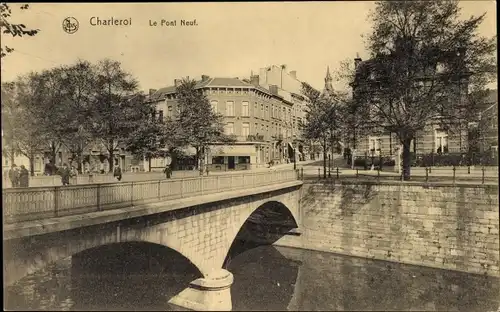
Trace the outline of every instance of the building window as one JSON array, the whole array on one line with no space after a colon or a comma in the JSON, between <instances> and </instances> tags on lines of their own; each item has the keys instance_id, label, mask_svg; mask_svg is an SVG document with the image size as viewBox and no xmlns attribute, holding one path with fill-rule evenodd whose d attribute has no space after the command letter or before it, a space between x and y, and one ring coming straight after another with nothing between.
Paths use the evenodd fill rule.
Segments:
<instances>
[{"instance_id":1,"label":"building window","mask_svg":"<svg viewBox=\"0 0 500 312\"><path fill-rule=\"evenodd\" d=\"M436 153L447 153L448 151L448 135L446 131L439 130L435 130L435 149Z\"/></svg>"},{"instance_id":2,"label":"building window","mask_svg":"<svg viewBox=\"0 0 500 312\"><path fill-rule=\"evenodd\" d=\"M253 115L254 117L258 117L257 104L257 102L254 103L254 108Z\"/></svg>"},{"instance_id":3,"label":"building window","mask_svg":"<svg viewBox=\"0 0 500 312\"><path fill-rule=\"evenodd\" d=\"M158 113L158 120L161 124L164 120L164 117L163 110L159 110Z\"/></svg>"},{"instance_id":4,"label":"building window","mask_svg":"<svg viewBox=\"0 0 500 312\"><path fill-rule=\"evenodd\" d=\"M212 164L224 164L224 156L215 156L217 157L213 157L212 160Z\"/></svg>"},{"instance_id":5,"label":"building window","mask_svg":"<svg viewBox=\"0 0 500 312\"><path fill-rule=\"evenodd\" d=\"M167 117L172 117L172 114L173 110L172 106L168 106L167 113Z\"/></svg>"},{"instance_id":6,"label":"building window","mask_svg":"<svg viewBox=\"0 0 500 312\"><path fill-rule=\"evenodd\" d=\"M269 108L267 105L265 108L265 118L268 119L269 117Z\"/></svg>"},{"instance_id":7,"label":"building window","mask_svg":"<svg viewBox=\"0 0 500 312\"><path fill-rule=\"evenodd\" d=\"M369 151L378 151L380 148L380 138L376 137L369 136Z\"/></svg>"},{"instance_id":8,"label":"building window","mask_svg":"<svg viewBox=\"0 0 500 312\"><path fill-rule=\"evenodd\" d=\"M234 102L232 101L227 101L226 104L226 116L234 116Z\"/></svg>"},{"instance_id":9,"label":"building window","mask_svg":"<svg viewBox=\"0 0 500 312\"><path fill-rule=\"evenodd\" d=\"M258 123L255 123L255 125L254 132L255 130L257 135L258 131Z\"/></svg>"},{"instance_id":10,"label":"building window","mask_svg":"<svg viewBox=\"0 0 500 312\"><path fill-rule=\"evenodd\" d=\"M214 100L212 100L211 103L211 107L213 112L216 114L218 113L218 101Z\"/></svg>"},{"instance_id":11,"label":"building window","mask_svg":"<svg viewBox=\"0 0 500 312\"><path fill-rule=\"evenodd\" d=\"M242 113L241 115L245 117L249 116L249 102L245 101L243 101L242 104Z\"/></svg>"},{"instance_id":12,"label":"building window","mask_svg":"<svg viewBox=\"0 0 500 312\"><path fill-rule=\"evenodd\" d=\"M234 123L230 122L226 124L226 133L227 135L231 135L234 134Z\"/></svg>"},{"instance_id":13,"label":"building window","mask_svg":"<svg viewBox=\"0 0 500 312\"><path fill-rule=\"evenodd\" d=\"M264 106L265 105L261 104L260 109L260 115L263 120L264 118Z\"/></svg>"},{"instance_id":14,"label":"building window","mask_svg":"<svg viewBox=\"0 0 500 312\"><path fill-rule=\"evenodd\" d=\"M246 137L245 138L249 136L250 134L250 124L248 122L244 122L243 124L242 122L242 136Z\"/></svg>"},{"instance_id":15,"label":"building window","mask_svg":"<svg viewBox=\"0 0 500 312\"><path fill-rule=\"evenodd\" d=\"M250 162L250 156L239 156L238 159L238 163L241 164L249 164Z\"/></svg>"}]
</instances>

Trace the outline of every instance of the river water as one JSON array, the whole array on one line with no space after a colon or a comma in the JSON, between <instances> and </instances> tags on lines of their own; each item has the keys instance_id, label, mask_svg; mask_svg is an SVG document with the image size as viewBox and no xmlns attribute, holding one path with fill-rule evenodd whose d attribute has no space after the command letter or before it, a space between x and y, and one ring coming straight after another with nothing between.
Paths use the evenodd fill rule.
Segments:
<instances>
[{"instance_id":1,"label":"river water","mask_svg":"<svg viewBox=\"0 0 500 312\"><path fill-rule=\"evenodd\" d=\"M298 249L268 246L260 246L241 253L230 260L226 268L234 274L235 281L231 289L233 310L279 310L382 311L497 311L499 307L500 280L495 278L421 267L411 266ZM192 272L184 272L182 268L167 272L150 265L140 270L131 270L125 266L113 265L112 270L108 266L104 273L82 274L72 269L72 261L69 257L27 277L5 290L5 309L13 310L183 310L167 304L168 299L180 291L193 277Z\"/></svg>"}]
</instances>

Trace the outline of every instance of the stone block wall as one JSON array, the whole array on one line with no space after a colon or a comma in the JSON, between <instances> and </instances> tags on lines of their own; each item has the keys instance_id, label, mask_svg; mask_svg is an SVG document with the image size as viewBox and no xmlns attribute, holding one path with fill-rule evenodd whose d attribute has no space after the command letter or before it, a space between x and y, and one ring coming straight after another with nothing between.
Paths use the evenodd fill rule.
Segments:
<instances>
[{"instance_id":1,"label":"stone block wall","mask_svg":"<svg viewBox=\"0 0 500 312\"><path fill-rule=\"evenodd\" d=\"M402 183L398 182L376 183L362 182L350 183L333 183L326 181L304 184L302 191L301 206L301 236L286 236L279 240L276 245L304 248L362 257L496 276L500 276L499 271L499 222L498 185L426 185L422 183Z\"/></svg>"}]
</instances>

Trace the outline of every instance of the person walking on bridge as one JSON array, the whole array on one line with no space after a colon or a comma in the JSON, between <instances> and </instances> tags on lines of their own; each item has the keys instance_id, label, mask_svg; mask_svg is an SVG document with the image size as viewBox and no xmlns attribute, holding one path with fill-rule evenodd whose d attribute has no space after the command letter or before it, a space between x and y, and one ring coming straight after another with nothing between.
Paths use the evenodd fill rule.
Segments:
<instances>
[{"instance_id":1,"label":"person walking on bridge","mask_svg":"<svg viewBox=\"0 0 500 312\"><path fill-rule=\"evenodd\" d=\"M11 186L14 187L12 188L19 187L19 182L20 174L16 164L12 164L11 168L8 173L9 178L11 182Z\"/></svg>"},{"instance_id":2,"label":"person walking on bridge","mask_svg":"<svg viewBox=\"0 0 500 312\"><path fill-rule=\"evenodd\" d=\"M58 173L61 177L61 181L63 186L70 185L70 176L72 175L70 170L67 164L65 163L64 162L62 169L61 167L58 171Z\"/></svg>"},{"instance_id":3,"label":"person walking on bridge","mask_svg":"<svg viewBox=\"0 0 500 312\"><path fill-rule=\"evenodd\" d=\"M113 174L115 178L119 181L121 181L122 177L122 171L120 166L118 165L117 165L114 170L114 173Z\"/></svg>"},{"instance_id":4,"label":"person walking on bridge","mask_svg":"<svg viewBox=\"0 0 500 312\"><path fill-rule=\"evenodd\" d=\"M29 187L29 171L24 167L26 166L22 165L19 167L21 168L19 174L19 186L21 187L25 187L25 188Z\"/></svg>"},{"instance_id":5,"label":"person walking on bridge","mask_svg":"<svg viewBox=\"0 0 500 312\"><path fill-rule=\"evenodd\" d=\"M172 171L169 165L166 165L166 166L163 172L165 173L167 179L170 179L172 174Z\"/></svg>"}]
</instances>

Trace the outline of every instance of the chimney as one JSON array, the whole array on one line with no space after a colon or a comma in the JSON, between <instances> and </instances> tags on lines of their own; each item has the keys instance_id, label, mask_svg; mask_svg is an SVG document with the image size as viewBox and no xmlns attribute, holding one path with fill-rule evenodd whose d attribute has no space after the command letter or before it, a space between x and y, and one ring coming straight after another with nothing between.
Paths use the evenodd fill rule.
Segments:
<instances>
[{"instance_id":1,"label":"chimney","mask_svg":"<svg viewBox=\"0 0 500 312\"><path fill-rule=\"evenodd\" d=\"M149 89L149 94L150 96L154 94L157 90L158 89Z\"/></svg>"},{"instance_id":2,"label":"chimney","mask_svg":"<svg viewBox=\"0 0 500 312\"><path fill-rule=\"evenodd\" d=\"M286 64L282 64L281 67L282 70L286 72L287 66Z\"/></svg>"},{"instance_id":3,"label":"chimney","mask_svg":"<svg viewBox=\"0 0 500 312\"><path fill-rule=\"evenodd\" d=\"M276 85L269 85L269 89L270 93L274 95L278 95L278 86Z\"/></svg>"},{"instance_id":4,"label":"chimney","mask_svg":"<svg viewBox=\"0 0 500 312\"><path fill-rule=\"evenodd\" d=\"M259 75L253 75L250 77L250 81L252 85L257 86L259 85Z\"/></svg>"},{"instance_id":5,"label":"chimney","mask_svg":"<svg viewBox=\"0 0 500 312\"><path fill-rule=\"evenodd\" d=\"M355 69L357 69L362 60L359 56L358 52L357 54L356 52L356 58L354 59Z\"/></svg>"},{"instance_id":6,"label":"chimney","mask_svg":"<svg viewBox=\"0 0 500 312\"><path fill-rule=\"evenodd\" d=\"M296 79L297 77L296 76L297 72L294 70L295 71L290 71L290 73L289 73L292 78Z\"/></svg>"},{"instance_id":7,"label":"chimney","mask_svg":"<svg viewBox=\"0 0 500 312\"><path fill-rule=\"evenodd\" d=\"M182 80L180 79L174 79L174 86L177 87L180 85Z\"/></svg>"},{"instance_id":8,"label":"chimney","mask_svg":"<svg viewBox=\"0 0 500 312\"><path fill-rule=\"evenodd\" d=\"M207 81L210 77L207 75L202 75L201 78L202 76L202 81Z\"/></svg>"}]
</instances>

